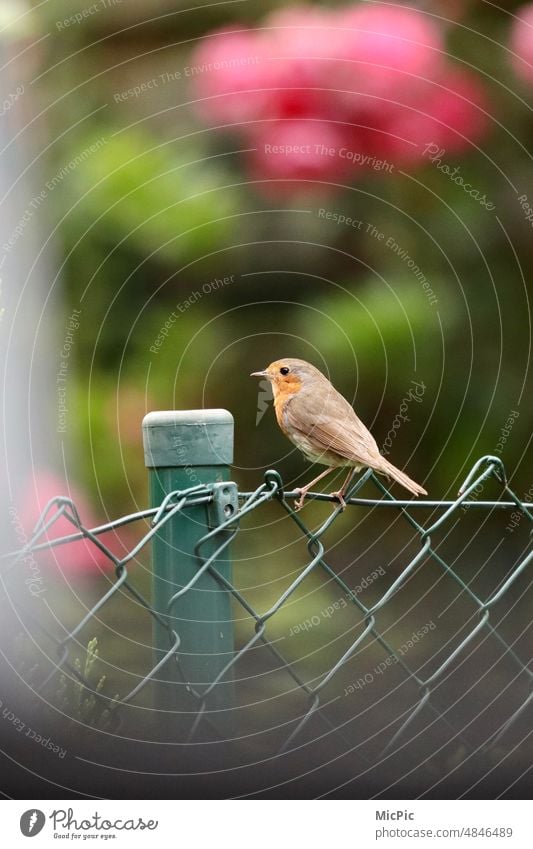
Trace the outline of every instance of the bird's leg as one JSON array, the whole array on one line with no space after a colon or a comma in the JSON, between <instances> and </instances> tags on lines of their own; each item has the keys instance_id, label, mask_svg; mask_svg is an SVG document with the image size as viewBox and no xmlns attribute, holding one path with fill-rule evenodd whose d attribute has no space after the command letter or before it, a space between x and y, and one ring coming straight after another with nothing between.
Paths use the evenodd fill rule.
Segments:
<instances>
[{"instance_id":1,"label":"bird's leg","mask_svg":"<svg viewBox=\"0 0 533 849\"><path fill-rule=\"evenodd\" d=\"M332 471L336 467L329 467L320 474L308 484L306 486L296 489L296 492L301 496L295 501L295 506L296 510L300 510L303 507L305 498L308 492L315 484Z\"/></svg>"},{"instance_id":2,"label":"bird's leg","mask_svg":"<svg viewBox=\"0 0 533 849\"><path fill-rule=\"evenodd\" d=\"M346 508L346 503L344 497L355 474L357 470L356 468L351 468L340 490L335 492L331 492L331 496L335 497L339 500L341 507L342 512Z\"/></svg>"}]
</instances>

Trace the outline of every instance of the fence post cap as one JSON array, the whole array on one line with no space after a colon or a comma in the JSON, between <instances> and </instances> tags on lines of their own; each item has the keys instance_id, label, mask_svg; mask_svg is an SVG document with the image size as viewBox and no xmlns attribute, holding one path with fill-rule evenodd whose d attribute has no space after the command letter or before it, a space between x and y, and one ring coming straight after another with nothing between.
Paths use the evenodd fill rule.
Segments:
<instances>
[{"instance_id":1,"label":"fence post cap","mask_svg":"<svg viewBox=\"0 0 533 849\"><path fill-rule=\"evenodd\" d=\"M144 418L142 422L145 463L146 467L174 467L231 465L233 461L233 442L234 420L232 414L224 409L202 409L198 410L175 410L150 412Z\"/></svg>"}]
</instances>

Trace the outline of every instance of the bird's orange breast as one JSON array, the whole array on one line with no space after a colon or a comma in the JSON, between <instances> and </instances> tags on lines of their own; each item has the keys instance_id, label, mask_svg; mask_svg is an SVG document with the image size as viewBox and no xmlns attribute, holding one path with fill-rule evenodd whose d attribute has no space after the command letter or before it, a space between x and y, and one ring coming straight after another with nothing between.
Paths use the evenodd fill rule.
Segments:
<instances>
[{"instance_id":1,"label":"bird's orange breast","mask_svg":"<svg viewBox=\"0 0 533 849\"><path fill-rule=\"evenodd\" d=\"M289 436L287 429L284 422L284 409L289 400L301 389L302 381L295 375L289 375L275 384L274 385L274 407L277 421L279 426L284 433Z\"/></svg>"}]
</instances>

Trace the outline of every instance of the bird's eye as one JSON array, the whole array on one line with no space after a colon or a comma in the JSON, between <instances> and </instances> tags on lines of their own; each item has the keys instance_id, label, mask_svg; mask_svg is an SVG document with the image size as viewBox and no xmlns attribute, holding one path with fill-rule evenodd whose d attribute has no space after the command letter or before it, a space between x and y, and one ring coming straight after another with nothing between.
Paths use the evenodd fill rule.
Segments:
<instances>
[{"instance_id":1,"label":"bird's eye","mask_svg":"<svg viewBox=\"0 0 533 849\"><path fill-rule=\"evenodd\" d=\"M280 374L285 375L287 375L288 374L290 370L289 367L281 367L280 370Z\"/></svg>"}]
</instances>

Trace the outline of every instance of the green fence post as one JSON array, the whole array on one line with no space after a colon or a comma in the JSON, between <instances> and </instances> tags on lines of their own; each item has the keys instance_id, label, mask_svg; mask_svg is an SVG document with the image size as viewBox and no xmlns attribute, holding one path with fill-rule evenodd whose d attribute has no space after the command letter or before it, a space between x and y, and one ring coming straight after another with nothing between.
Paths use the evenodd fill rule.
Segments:
<instances>
[{"instance_id":1,"label":"green fence post","mask_svg":"<svg viewBox=\"0 0 533 849\"><path fill-rule=\"evenodd\" d=\"M156 709L175 712L190 724L199 704L192 698L190 688L202 694L232 657L234 646L230 594L207 569L193 586L175 601L167 619L168 601L196 575L202 562L195 554L195 544L227 516L230 509L227 505L216 515L216 504L201 504L183 509L163 525L153 538L152 556L153 570L153 605L180 637L179 657L184 683L173 658L159 671L156 687L155 704ZM152 412L143 419L144 462L149 469L151 507L158 507L170 492L229 481L233 452L233 417L226 409ZM224 676L223 681L215 686L205 702L215 725L227 733L234 694L232 677ZM155 621L154 628L155 664L169 649L168 632ZM220 574L231 581L231 563L227 547L214 564ZM224 536L219 535L203 546L199 554L205 558L220 546ZM231 500L236 510L237 490L233 484L226 488L214 487Z\"/></svg>"}]
</instances>

